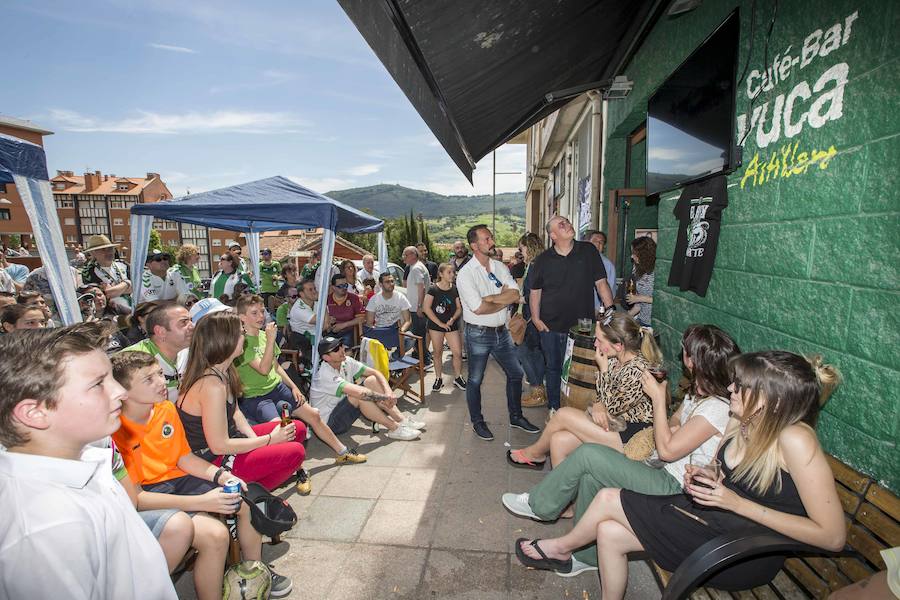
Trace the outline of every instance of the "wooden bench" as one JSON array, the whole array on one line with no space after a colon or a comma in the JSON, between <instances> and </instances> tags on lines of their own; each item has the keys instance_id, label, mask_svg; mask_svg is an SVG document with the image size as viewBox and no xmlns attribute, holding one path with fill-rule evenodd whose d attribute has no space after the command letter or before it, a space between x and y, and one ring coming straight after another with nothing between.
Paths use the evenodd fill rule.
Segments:
<instances>
[{"instance_id":1,"label":"wooden bench","mask_svg":"<svg viewBox=\"0 0 900 600\"><path fill-rule=\"evenodd\" d=\"M727 599L752 600L826 598L833 592L886 568L880 553L882 549L900 546L900 499L868 477L861 474L832 457L828 456L847 521L848 532L845 550L839 553L829 553L812 548L800 549L798 544L782 536L769 534L766 541L793 550L784 567L768 585L740 592L730 592L706 588L696 588L703 580L690 573L692 558L695 567L715 551L720 559L731 551L736 556L741 552L740 543L722 536L694 552L676 572L671 574L650 563L663 590L663 600L673 600L688 597L696 600Z\"/></svg>"}]
</instances>

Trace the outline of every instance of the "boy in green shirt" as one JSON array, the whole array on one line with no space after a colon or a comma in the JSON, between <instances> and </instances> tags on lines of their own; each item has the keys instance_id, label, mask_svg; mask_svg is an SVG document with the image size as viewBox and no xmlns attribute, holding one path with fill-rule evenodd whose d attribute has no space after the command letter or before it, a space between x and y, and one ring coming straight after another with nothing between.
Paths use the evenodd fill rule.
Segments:
<instances>
[{"instance_id":1,"label":"boy in green shirt","mask_svg":"<svg viewBox=\"0 0 900 600\"><path fill-rule=\"evenodd\" d=\"M261 260L259 263L260 285L260 294L264 301L264 306L268 306L269 302L269 298L277 292L279 288L281 268L280 263L272 260L272 251L268 248L264 248L261 252Z\"/></svg>"},{"instance_id":2,"label":"boy in green shirt","mask_svg":"<svg viewBox=\"0 0 900 600\"><path fill-rule=\"evenodd\" d=\"M287 406L291 415L304 421L322 441L335 451L337 464L354 464L366 462L366 456L344 445L322 419L318 410L310 406L302 393L277 361L281 351L275 341L276 323L265 324L265 310L262 298L256 295L244 295L238 299L235 309L243 324L246 333L244 354L234 362L244 390L244 396L239 403L241 411L250 421L258 423L280 419L282 407Z\"/></svg>"}]
</instances>

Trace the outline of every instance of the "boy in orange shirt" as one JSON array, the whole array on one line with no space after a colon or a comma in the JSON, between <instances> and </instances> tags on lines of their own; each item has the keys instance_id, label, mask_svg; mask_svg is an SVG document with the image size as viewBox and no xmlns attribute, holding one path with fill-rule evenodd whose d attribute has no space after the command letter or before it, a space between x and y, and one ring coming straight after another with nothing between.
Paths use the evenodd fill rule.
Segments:
<instances>
[{"instance_id":1,"label":"boy in orange shirt","mask_svg":"<svg viewBox=\"0 0 900 600\"><path fill-rule=\"evenodd\" d=\"M121 427L114 435L114 440L123 458L130 477L139 487L137 507L141 510L172 508L194 512L192 519L195 531L193 545L198 554L193 573L198 600L221 598L224 568L230 535L225 525L206 513L233 514L238 506L237 529L243 560L260 560L262 537L251 525L249 509L242 503L238 494L225 494L221 486L229 479L236 478L225 468L219 468L192 453L174 404L167 401L166 382L161 369L154 357L145 353L125 351L112 356L114 378L127 390L120 417ZM272 598L283 597L290 592L291 584L288 578L273 574Z\"/></svg>"}]
</instances>

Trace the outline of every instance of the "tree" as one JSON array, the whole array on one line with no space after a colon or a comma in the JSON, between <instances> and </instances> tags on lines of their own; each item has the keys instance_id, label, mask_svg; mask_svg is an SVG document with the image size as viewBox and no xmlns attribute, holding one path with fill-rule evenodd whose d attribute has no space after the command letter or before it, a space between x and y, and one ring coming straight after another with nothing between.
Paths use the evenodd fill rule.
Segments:
<instances>
[{"instance_id":1,"label":"tree","mask_svg":"<svg viewBox=\"0 0 900 600\"><path fill-rule=\"evenodd\" d=\"M158 250L162 251L162 244L161 237L159 233L156 229L151 229L148 246L148 254L152 253L154 250Z\"/></svg>"}]
</instances>

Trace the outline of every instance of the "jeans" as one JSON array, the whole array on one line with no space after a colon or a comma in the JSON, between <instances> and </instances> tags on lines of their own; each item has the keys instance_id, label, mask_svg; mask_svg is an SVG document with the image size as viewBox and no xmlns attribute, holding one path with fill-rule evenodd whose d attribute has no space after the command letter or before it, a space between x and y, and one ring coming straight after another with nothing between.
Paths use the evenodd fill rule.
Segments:
<instances>
[{"instance_id":1,"label":"jeans","mask_svg":"<svg viewBox=\"0 0 900 600\"><path fill-rule=\"evenodd\" d=\"M291 414L297 407L297 403L290 388L280 381L277 386L268 392L259 396L240 399L239 404L240 409L251 425L267 422L280 418L282 407L287 405Z\"/></svg>"},{"instance_id":2,"label":"jeans","mask_svg":"<svg viewBox=\"0 0 900 600\"><path fill-rule=\"evenodd\" d=\"M540 332L541 346L546 366L545 378L546 382L546 389L549 409L560 409L560 395L562 370L568 334L564 332Z\"/></svg>"},{"instance_id":3,"label":"jeans","mask_svg":"<svg viewBox=\"0 0 900 600\"><path fill-rule=\"evenodd\" d=\"M506 375L506 391L508 411L511 418L522 416L521 402L523 371L516 354L516 348L507 328L498 329L469 324L467 322L465 338L468 357L468 383L466 389L466 399L472 423L483 422L484 418L481 409L481 386L489 356L493 356Z\"/></svg>"},{"instance_id":4,"label":"jeans","mask_svg":"<svg viewBox=\"0 0 900 600\"><path fill-rule=\"evenodd\" d=\"M544 356L540 347L529 346L527 338L522 343L516 347L517 356L524 370L524 372L531 386L539 386L544 384L545 366Z\"/></svg>"}]
</instances>

